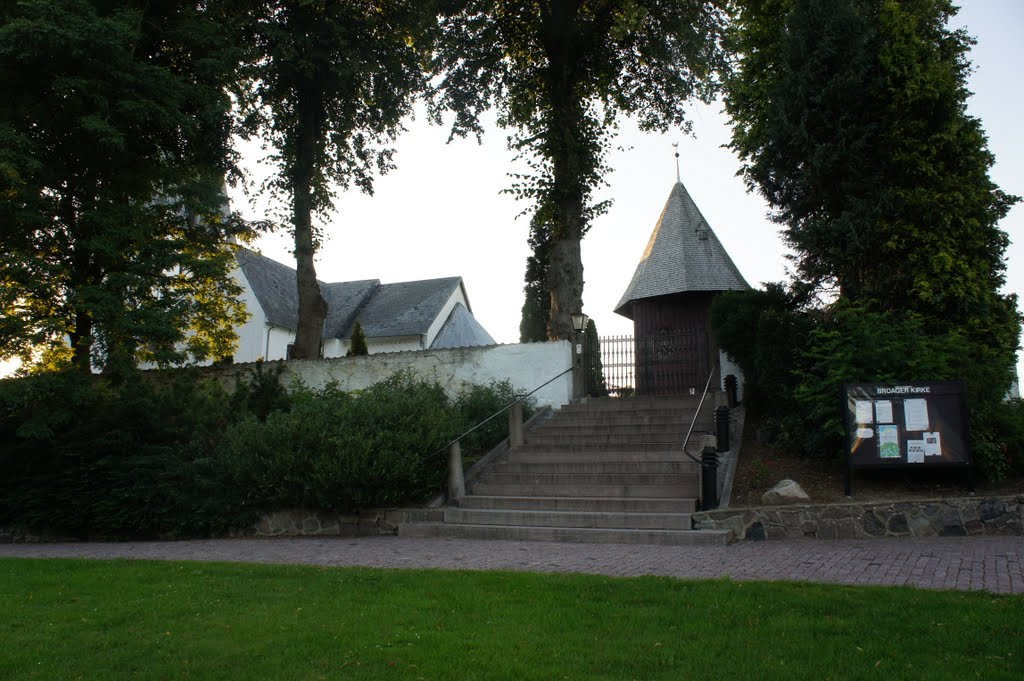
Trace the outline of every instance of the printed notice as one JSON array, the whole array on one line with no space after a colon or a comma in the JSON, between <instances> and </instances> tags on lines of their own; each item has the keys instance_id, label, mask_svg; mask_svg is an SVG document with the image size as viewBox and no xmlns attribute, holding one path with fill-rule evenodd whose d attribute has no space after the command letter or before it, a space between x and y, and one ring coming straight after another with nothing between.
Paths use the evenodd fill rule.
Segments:
<instances>
[{"instance_id":1,"label":"printed notice","mask_svg":"<svg viewBox=\"0 0 1024 681\"><path fill-rule=\"evenodd\" d=\"M936 432L926 432L923 434L924 450L924 455L931 457L938 457L942 455L940 434L937 430Z\"/></svg>"},{"instance_id":2,"label":"printed notice","mask_svg":"<svg viewBox=\"0 0 1024 681\"><path fill-rule=\"evenodd\" d=\"M873 429L869 428L858 428L856 431L856 437L859 439L868 439L874 437L874 433Z\"/></svg>"},{"instance_id":3,"label":"printed notice","mask_svg":"<svg viewBox=\"0 0 1024 681\"><path fill-rule=\"evenodd\" d=\"M894 425L882 425L877 428L878 436L878 445L879 457L884 459L901 458L899 445L898 428Z\"/></svg>"},{"instance_id":4,"label":"printed notice","mask_svg":"<svg viewBox=\"0 0 1024 681\"><path fill-rule=\"evenodd\" d=\"M927 399L906 399L904 402L904 426L907 431L926 431L930 428L929 424L927 403Z\"/></svg>"},{"instance_id":5,"label":"printed notice","mask_svg":"<svg viewBox=\"0 0 1024 681\"><path fill-rule=\"evenodd\" d=\"M859 424L873 423L873 403L870 401L858 400L856 403L856 422Z\"/></svg>"},{"instance_id":6,"label":"printed notice","mask_svg":"<svg viewBox=\"0 0 1024 681\"><path fill-rule=\"evenodd\" d=\"M875 415L877 423L884 424L893 423L893 410L891 401L886 400L875 402Z\"/></svg>"},{"instance_id":7,"label":"printed notice","mask_svg":"<svg viewBox=\"0 0 1024 681\"><path fill-rule=\"evenodd\" d=\"M924 440L915 440L911 441L907 441L907 463L924 463L925 451L925 444Z\"/></svg>"}]
</instances>

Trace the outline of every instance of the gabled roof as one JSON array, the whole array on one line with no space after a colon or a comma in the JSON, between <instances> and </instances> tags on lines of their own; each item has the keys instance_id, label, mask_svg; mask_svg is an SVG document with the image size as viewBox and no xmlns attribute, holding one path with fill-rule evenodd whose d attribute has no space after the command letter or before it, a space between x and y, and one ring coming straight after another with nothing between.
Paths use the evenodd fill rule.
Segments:
<instances>
[{"instance_id":1,"label":"gabled roof","mask_svg":"<svg viewBox=\"0 0 1024 681\"><path fill-rule=\"evenodd\" d=\"M630 303L635 300L657 296L694 291L747 290L749 286L712 230L681 182L676 182L672 190L629 285L615 309L617 313L632 319Z\"/></svg>"},{"instance_id":2,"label":"gabled roof","mask_svg":"<svg viewBox=\"0 0 1024 681\"><path fill-rule=\"evenodd\" d=\"M452 348L491 345L495 344L494 340L463 304L459 302L454 306L445 323L431 344L431 349Z\"/></svg>"},{"instance_id":3,"label":"gabled roof","mask_svg":"<svg viewBox=\"0 0 1024 681\"><path fill-rule=\"evenodd\" d=\"M367 337L388 337L422 335L426 333L454 291L463 284L460 276L380 285L357 315Z\"/></svg>"},{"instance_id":4,"label":"gabled roof","mask_svg":"<svg viewBox=\"0 0 1024 681\"><path fill-rule=\"evenodd\" d=\"M349 338L357 317L367 337L376 338L426 335L453 293L463 285L461 276L381 285L377 279L332 283L318 282L328 307L324 328L324 338ZM297 325L298 298L295 269L244 248L239 248L236 258L270 324L294 330ZM448 332L451 336L477 340L476 345L494 344L493 340L472 316L471 310L459 304L464 314L453 311L445 322L454 326ZM453 345L438 346L435 338L435 347L458 347Z\"/></svg>"},{"instance_id":5,"label":"gabled roof","mask_svg":"<svg viewBox=\"0 0 1024 681\"><path fill-rule=\"evenodd\" d=\"M297 328L298 304L297 281L296 271L288 266L244 248L240 248L235 256L239 265L270 324L293 330ZM327 284L318 280L322 294L328 304L328 313L324 330L324 338L339 337L343 333L348 333L357 312L374 290L380 287L380 280L368 280Z\"/></svg>"},{"instance_id":6,"label":"gabled roof","mask_svg":"<svg viewBox=\"0 0 1024 681\"><path fill-rule=\"evenodd\" d=\"M350 336L352 328L360 310L366 302L381 286L380 281L375 279L347 282L321 284L322 294L328 306L323 335L324 338L344 338Z\"/></svg>"}]
</instances>

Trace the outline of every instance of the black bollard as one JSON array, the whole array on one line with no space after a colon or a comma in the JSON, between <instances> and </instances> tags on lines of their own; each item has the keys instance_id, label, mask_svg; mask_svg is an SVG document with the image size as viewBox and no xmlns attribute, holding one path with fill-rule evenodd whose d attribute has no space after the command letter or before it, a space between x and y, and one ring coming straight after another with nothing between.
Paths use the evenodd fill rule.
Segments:
<instances>
[{"instance_id":1,"label":"black bollard","mask_svg":"<svg viewBox=\"0 0 1024 681\"><path fill-rule=\"evenodd\" d=\"M730 374L724 378L724 383L729 407L734 408L738 403L738 385L737 376Z\"/></svg>"},{"instance_id":2,"label":"black bollard","mask_svg":"<svg viewBox=\"0 0 1024 681\"><path fill-rule=\"evenodd\" d=\"M716 426L717 446L718 452L727 452L730 448L730 437L729 433L730 419L730 409L726 406L720 406L715 409L714 416Z\"/></svg>"},{"instance_id":3,"label":"black bollard","mask_svg":"<svg viewBox=\"0 0 1024 681\"><path fill-rule=\"evenodd\" d=\"M717 508L718 504L717 493L717 479L718 457L713 447L706 446L702 452L701 461L701 488L702 492L701 499L701 510L711 510Z\"/></svg>"}]
</instances>

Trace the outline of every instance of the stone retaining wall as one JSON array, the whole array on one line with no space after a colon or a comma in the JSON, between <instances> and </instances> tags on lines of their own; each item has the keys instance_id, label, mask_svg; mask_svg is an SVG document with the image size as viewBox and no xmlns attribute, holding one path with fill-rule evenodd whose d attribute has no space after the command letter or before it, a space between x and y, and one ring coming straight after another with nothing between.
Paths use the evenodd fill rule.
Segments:
<instances>
[{"instance_id":1,"label":"stone retaining wall","mask_svg":"<svg viewBox=\"0 0 1024 681\"><path fill-rule=\"evenodd\" d=\"M344 514L325 512L298 510L279 511L263 517L253 526L231 533L230 537L254 537L258 538L316 536L359 537L396 535L400 523L412 520L443 520L443 510L429 509L383 509L366 511L356 514ZM0 528L0 543L81 542L81 538L50 534L39 535L9 528Z\"/></svg>"},{"instance_id":2,"label":"stone retaining wall","mask_svg":"<svg viewBox=\"0 0 1024 681\"><path fill-rule=\"evenodd\" d=\"M727 509L700 512L693 515L694 529L727 529L733 532L734 540L790 539L798 538L839 539L860 538L1005 535L1024 536L1024 496L1000 497L939 499L908 502L885 502L865 504L804 505Z\"/></svg>"},{"instance_id":3,"label":"stone retaining wall","mask_svg":"<svg viewBox=\"0 0 1024 681\"><path fill-rule=\"evenodd\" d=\"M296 510L279 511L263 517L255 525L233 534L233 536L252 537L340 536L345 537L387 536L397 534L399 524L411 519L412 514L418 516L432 513L428 510L384 509L366 511L356 514L344 514L314 511Z\"/></svg>"}]
</instances>

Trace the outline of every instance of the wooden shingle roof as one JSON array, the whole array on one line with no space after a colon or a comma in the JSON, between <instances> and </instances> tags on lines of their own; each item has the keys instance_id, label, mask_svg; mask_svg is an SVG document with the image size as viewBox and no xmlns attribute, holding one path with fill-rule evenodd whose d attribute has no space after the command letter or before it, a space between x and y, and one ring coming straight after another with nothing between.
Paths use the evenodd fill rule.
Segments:
<instances>
[{"instance_id":1,"label":"wooden shingle roof","mask_svg":"<svg viewBox=\"0 0 1024 681\"><path fill-rule=\"evenodd\" d=\"M695 291L747 290L749 286L681 182L676 182L672 190L629 285L615 308L615 312L632 319L631 303L636 300L658 296Z\"/></svg>"}]
</instances>

